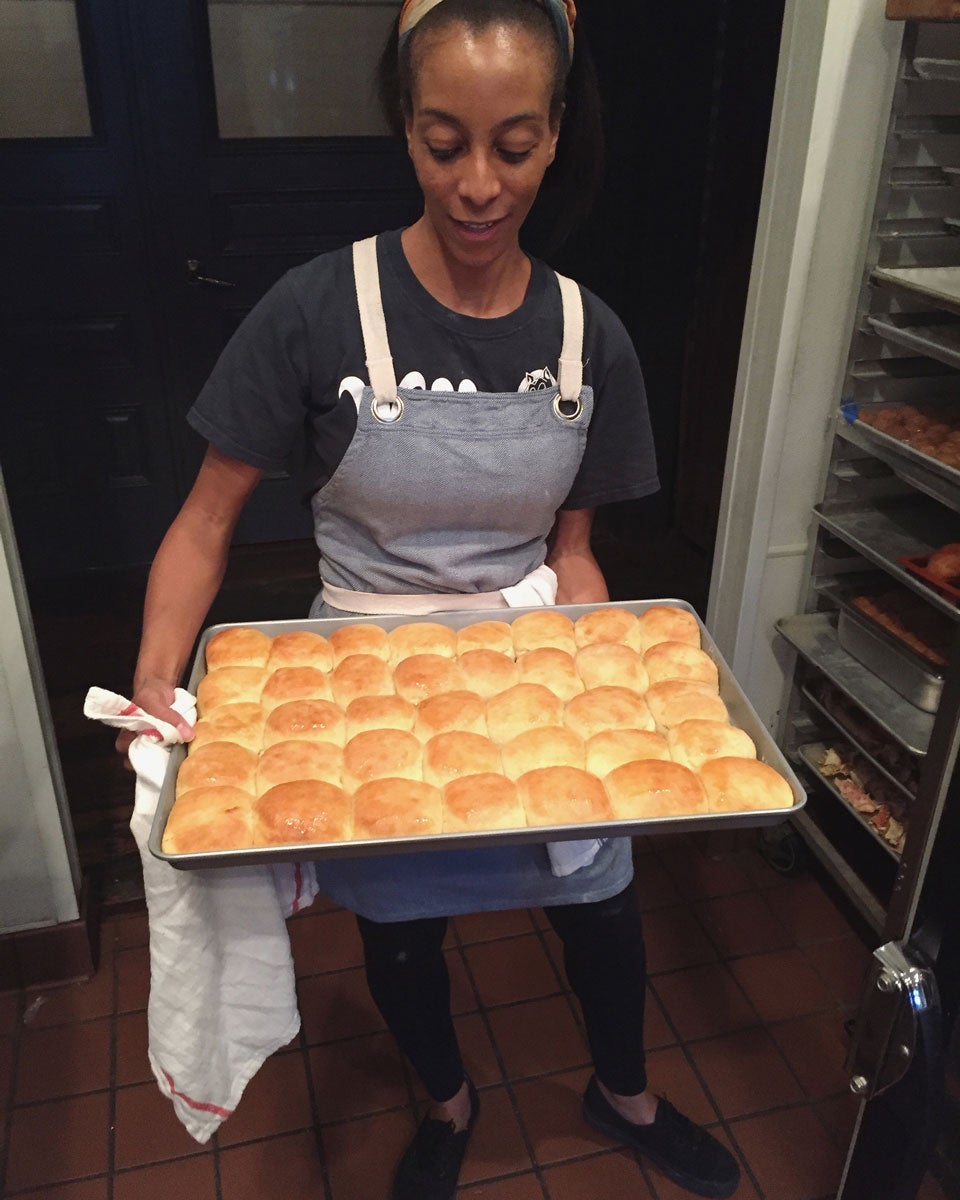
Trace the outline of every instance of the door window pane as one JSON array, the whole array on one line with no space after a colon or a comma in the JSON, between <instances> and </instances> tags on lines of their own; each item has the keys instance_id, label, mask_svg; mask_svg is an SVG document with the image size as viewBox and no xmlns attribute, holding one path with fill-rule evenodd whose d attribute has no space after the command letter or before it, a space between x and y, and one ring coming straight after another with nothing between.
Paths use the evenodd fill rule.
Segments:
<instances>
[{"instance_id":1,"label":"door window pane","mask_svg":"<svg viewBox=\"0 0 960 1200\"><path fill-rule=\"evenodd\" d=\"M377 60L401 5L399 0L308 0L290 4L280 0L209 0L208 6L219 131L222 138L385 135L388 131L377 104L375 78Z\"/></svg>"},{"instance_id":2,"label":"door window pane","mask_svg":"<svg viewBox=\"0 0 960 1200\"><path fill-rule=\"evenodd\" d=\"M74 0L0 0L0 138L90 137L92 132L83 71Z\"/></svg>"}]
</instances>

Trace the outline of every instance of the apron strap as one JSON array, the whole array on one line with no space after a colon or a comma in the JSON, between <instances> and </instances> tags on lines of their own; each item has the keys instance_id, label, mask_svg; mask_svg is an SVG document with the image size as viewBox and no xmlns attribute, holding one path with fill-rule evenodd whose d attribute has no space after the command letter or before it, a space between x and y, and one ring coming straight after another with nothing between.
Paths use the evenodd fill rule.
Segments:
<instances>
[{"instance_id":1,"label":"apron strap","mask_svg":"<svg viewBox=\"0 0 960 1200\"><path fill-rule=\"evenodd\" d=\"M377 404L395 405L398 399L396 377L388 339L380 285L377 257L377 237L371 237L352 244L355 284L369 381Z\"/></svg>"},{"instance_id":2,"label":"apron strap","mask_svg":"<svg viewBox=\"0 0 960 1200\"><path fill-rule=\"evenodd\" d=\"M556 272L560 289L563 319L563 339L559 362L558 384L560 400L574 402L579 401L583 378L583 353L584 319L582 298L579 286L572 280Z\"/></svg>"}]
</instances>

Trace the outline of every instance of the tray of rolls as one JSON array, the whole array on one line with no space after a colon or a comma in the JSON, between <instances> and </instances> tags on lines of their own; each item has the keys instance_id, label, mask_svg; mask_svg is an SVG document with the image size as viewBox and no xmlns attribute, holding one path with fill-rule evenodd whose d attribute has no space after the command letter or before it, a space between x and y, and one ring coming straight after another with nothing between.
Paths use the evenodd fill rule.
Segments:
<instances>
[{"instance_id":1,"label":"tray of rolls","mask_svg":"<svg viewBox=\"0 0 960 1200\"><path fill-rule=\"evenodd\" d=\"M806 792L737 684L695 611L682 600L446 613L425 617L327 619L212 626L202 634L187 687L198 698L195 737L187 746L173 746L149 840L151 853L181 868L378 854L781 822L805 804Z\"/></svg>"}]
</instances>

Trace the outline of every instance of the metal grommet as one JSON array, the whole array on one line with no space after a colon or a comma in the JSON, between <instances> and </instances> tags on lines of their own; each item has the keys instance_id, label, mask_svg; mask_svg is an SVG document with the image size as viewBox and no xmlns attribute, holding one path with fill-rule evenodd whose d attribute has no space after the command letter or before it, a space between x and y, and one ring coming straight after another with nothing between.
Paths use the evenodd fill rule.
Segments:
<instances>
[{"instance_id":1,"label":"metal grommet","mask_svg":"<svg viewBox=\"0 0 960 1200\"><path fill-rule=\"evenodd\" d=\"M556 415L559 419L566 421L573 421L579 418L583 410L582 401L578 398L574 401L564 400L558 393L553 402L553 408ZM564 403L572 403L576 406L572 412L564 412L560 406Z\"/></svg>"},{"instance_id":2,"label":"metal grommet","mask_svg":"<svg viewBox=\"0 0 960 1200\"><path fill-rule=\"evenodd\" d=\"M394 423L400 420L403 414L404 408L403 398L398 395L395 399L386 401L385 404L389 407L391 415L383 415L379 409L380 401L376 396L371 403L371 410L372 414L376 420L382 423Z\"/></svg>"}]
</instances>

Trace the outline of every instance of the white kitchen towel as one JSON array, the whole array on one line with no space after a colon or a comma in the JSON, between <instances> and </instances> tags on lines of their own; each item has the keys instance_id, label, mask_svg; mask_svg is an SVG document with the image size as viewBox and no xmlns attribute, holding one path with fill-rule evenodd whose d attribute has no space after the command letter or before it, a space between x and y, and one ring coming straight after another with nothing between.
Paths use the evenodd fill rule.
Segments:
<instances>
[{"instance_id":1,"label":"white kitchen towel","mask_svg":"<svg viewBox=\"0 0 960 1200\"><path fill-rule=\"evenodd\" d=\"M139 732L128 753L137 777L131 829L140 849L149 917L151 980L148 1008L149 1060L161 1091L170 1098L178 1118L197 1142L205 1143L237 1105L245 1087L267 1057L288 1043L299 1031L293 964L285 917L310 904L316 895L315 875L309 864L179 870L154 857L146 844L172 744L182 740L175 728L150 716L122 696L91 687L84 703L84 714L109 725ZM178 688L173 706L192 725L196 714L194 697Z\"/></svg>"}]
</instances>

